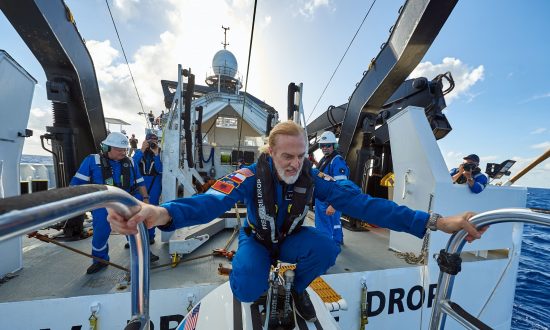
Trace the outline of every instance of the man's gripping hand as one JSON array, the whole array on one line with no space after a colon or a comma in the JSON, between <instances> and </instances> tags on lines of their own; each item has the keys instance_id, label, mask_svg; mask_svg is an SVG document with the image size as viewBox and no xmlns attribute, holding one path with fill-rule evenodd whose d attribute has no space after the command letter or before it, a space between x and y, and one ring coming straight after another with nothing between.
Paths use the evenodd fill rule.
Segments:
<instances>
[{"instance_id":1,"label":"man's gripping hand","mask_svg":"<svg viewBox=\"0 0 550 330\"><path fill-rule=\"evenodd\" d=\"M465 213L453 216L443 217L438 220L436 225L438 230L451 234L457 232L462 229L466 230L468 234L465 239L470 243L476 239L479 239L484 232L488 229L488 226L482 228L478 230L468 221L477 213L471 212L465 212Z\"/></svg>"},{"instance_id":2,"label":"man's gripping hand","mask_svg":"<svg viewBox=\"0 0 550 330\"><path fill-rule=\"evenodd\" d=\"M108 214L107 219L111 226L112 230L125 235L132 235L137 234L137 225L142 222L144 223L147 228L150 228L167 224L171 219L171 218L166 208L161 207L139 202L141 208L139 212L134 215L129 219L125 219L123 216L112 209L107 208Z\"/></svg>"}]
</instances>

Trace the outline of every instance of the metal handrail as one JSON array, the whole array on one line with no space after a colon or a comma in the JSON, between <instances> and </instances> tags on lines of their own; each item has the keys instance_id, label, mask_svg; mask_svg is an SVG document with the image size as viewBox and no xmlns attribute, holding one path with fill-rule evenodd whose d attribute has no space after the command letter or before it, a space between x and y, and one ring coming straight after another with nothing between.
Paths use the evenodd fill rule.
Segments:
<instances>
[{"instance_id":1,"label":"metal handrail","mask_svg":"<svg viewBox=\"0 0 550 330\"><path fill-rule=\"evenodd\" d=\"M472 217L470 221L477 229L490 225L501 223L507 223L520 222L541 225L550 227L550 214L545 213L531 209L514 208L503 209L485 212ZM464 319L450 308L450 299L454 282L454 276L440 271L437 286L435 303L432 310L432 314L429 328L432 330L441 329L445 329L446 313L452 316L465 327L469 329L477 329L479 328ZM460 253L466 243L465 239L468 234L464 229L451 236L447 244L445 251L451 254Z\"/></svg>"},{"instance_id":2,"label":"metal handrail","mask_svg":"<svg viewBox=\"0 0 550 330\"><path fill-rule=\"evenodd\" d=\"M37 230L97 208L109 207L129 219L141 209L136 199L126 192L116 187L100 185L84 185L74 187L63 188L7 198L0 200L0 242ZM129 324L138 325L136 329L149 329L149 256L147 228L141 222L138 226L138 233L134 235L129 235L129 240L131 259L131 304L132 320Z\"/></svg>"}]
</instances>

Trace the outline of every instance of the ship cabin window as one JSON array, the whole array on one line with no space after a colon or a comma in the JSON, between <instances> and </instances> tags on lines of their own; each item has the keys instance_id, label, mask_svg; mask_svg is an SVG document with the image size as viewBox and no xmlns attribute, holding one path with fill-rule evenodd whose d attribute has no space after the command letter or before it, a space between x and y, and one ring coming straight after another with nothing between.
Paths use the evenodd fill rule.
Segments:
<instances>
[{"instance_id":1,"label":"ship cabin window","mask_svg":"<svg viewBox=\"0 0 550 330\"><path fill-rule=\"evenodd\" d=\"M220 154L220 165L231 165L231 152L227 151L221 151Z\"/></svg>"},{"instance_id":2,"label":"ship cabin window","mask_svg":"<svg viewBox=\"0 0 550 330\"><path fill-rule=\"evenodd\" d=\"M245 136L244 141L244 146L257 147L261 146L265 144L263 138L259 136Z\"/></svg>"},{"instance_id":3,"label":"ship cabin window","mask_svg":"<svg viewBox=\"0 0 550 330\"><path fill-rule=\"evenodd\" d=\"M219 128L238 129L238 119L234 117L225 117L219 116L216 120L216 127Z\"/></svg>"},{"instance_id":4,"label":"ship cabin window","mask_svg":"<svg viewBox=\"0 0 550 330\"><path fill-rule=\"evenodd\" d=\"M237 165L240 158L241 159L242 159L245 165L249 165L255 162L255 153L252 151L242 151L244 150L237 151L235 148L231 153L231 165Z\"/></svg>"}]
</instances>

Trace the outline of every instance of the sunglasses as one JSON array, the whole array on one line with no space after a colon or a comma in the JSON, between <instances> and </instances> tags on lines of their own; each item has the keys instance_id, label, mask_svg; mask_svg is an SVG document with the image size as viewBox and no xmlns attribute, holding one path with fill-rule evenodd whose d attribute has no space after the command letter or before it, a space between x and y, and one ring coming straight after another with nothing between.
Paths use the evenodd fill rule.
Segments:
<instances>
[{"instance_id":1,"label":"sunglasses","mask_svg":"<svg viewBox=\"0 0 550 330\"><path fill-rule=\"evenodd\" d=\"M327 144L319 144L320 148L329 148L333 146L333 144L331 143Z\"/></svg>"}]
</instances>

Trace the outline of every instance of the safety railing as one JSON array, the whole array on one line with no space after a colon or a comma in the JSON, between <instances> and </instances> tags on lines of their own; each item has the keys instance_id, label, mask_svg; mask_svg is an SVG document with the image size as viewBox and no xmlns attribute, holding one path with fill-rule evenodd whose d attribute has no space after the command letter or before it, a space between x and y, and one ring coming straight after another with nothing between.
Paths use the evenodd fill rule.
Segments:
<instances>
[{"instance_id":1,"label":"safety railing","mask_svg":"<svg viewBox=\"0 0 550 330\"><path fill-rule=\"evenodd\" d=\"M128 218L139 211L140 207L136 199L124 191L115 187L99 185L82 185L82 186L54 189L47 191L0 199L0 242L37 230L97 208L107 207L113 209ZM131 305L132 319L125 329L149 329L149 249L147 230L142 222L138 227L138 234L129 236L131 256Z\"/></svg>"},{"instance_id":2,"label":"safety railing","mask_svg":"<svg viewBox=\"0 0 550 330\"><path fill-rule=\"evenodd\" d=\"M450 300L451 295L454 282L454 276L458 273L457 267L449 266L448 269L455 269L449 273L441 271L439 275L435 302L432 311L430 326L430 330L445 329L446 315L450 316L467 329L491 329L490 327L477 318L466 311L458 304ZM481 228L490 225L502 223L521 222L546 226L550 226L550 214L541 211L529 209L500 209L479 214L473 217L471 221L477 228ZM466 231L462 230L451 236L447 244L446 249L441 251L439 259L452 260L459 260L459 256L465 243Z\"/></svg>"}]
</instances>

